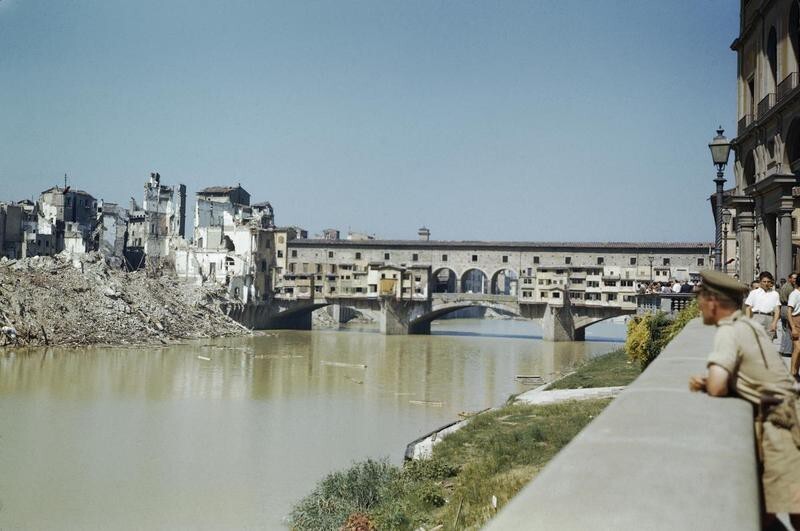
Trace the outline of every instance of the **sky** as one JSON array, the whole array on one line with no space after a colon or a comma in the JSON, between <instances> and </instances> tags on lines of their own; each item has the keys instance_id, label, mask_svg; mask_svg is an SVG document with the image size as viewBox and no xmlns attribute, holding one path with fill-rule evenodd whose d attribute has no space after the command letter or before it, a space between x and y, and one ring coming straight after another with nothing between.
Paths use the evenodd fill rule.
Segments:
<instances>
[{"instance_id":1,"label":"sky","mask_svg":"<svg viewBox=\"0 0 800 531\"><path fill-rule=\"evenodd\" d=\"M68 177L69 184L106 201L127 205L132 196L140 202L149 172L160 172L163 184L186 183L193 205L195 192L206 186L242 184L254 201L271 201L278 225L299 225L314 234L328 227L369 233L384 238L415 239L419 226L430 227L432 239L546 241L714 241L714 223L707 197L714 191L714 170L707 146L719 124L734 137L736 118L736 55L728 48L738 33L738 3L727 0L483 0L244 1L152 0L0 0L0 200L31 198Z\"/></svg>"}]
</instances>

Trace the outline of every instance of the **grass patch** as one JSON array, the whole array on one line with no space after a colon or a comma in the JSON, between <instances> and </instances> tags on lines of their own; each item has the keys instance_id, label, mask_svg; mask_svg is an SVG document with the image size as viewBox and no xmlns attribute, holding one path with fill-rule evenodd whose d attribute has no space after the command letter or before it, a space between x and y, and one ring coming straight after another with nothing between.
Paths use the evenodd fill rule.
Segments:
<instances>
[{"instance_id":1,"label":"grass patch","mask_svg":"<svg viewBox=\"0 0 800 531\"><path fill-rule=\"evenodd\" d=\"M617 386L629 385L641 372L640 365L629 360L624 349L619 349L608 354L593 359L577 368L576 372L553 383L548 389L572 389Z\"/></svg>"},{"instance_id":2,"label":"grass patch","mask_svg":"<svg viewBox=\"0 0 800 531\"><path fill-rule=\"evenodd\" d=\"M491 504L492 495L497 497L499 509L541 470L545 464L608 404L610 400L590 400L549 405L510 405L475 417L469 425L449 436L435 447L431 460L409 462L401 468L374 461L356 464L346 471L332 474L325 478L312 493L296 505L290 517L290 526L294 529L416 529L421 526L428 528L441 524L447 529L477 529L496 513Z\"/></svg>"}]
</instances>

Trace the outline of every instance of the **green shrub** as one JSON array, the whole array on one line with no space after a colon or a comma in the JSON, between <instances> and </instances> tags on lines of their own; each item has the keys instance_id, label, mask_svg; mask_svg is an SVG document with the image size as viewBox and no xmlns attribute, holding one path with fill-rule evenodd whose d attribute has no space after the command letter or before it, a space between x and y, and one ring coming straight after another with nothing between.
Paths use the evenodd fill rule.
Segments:
<instances>
[{"instance_id":1,"label":"green shrub","mask_svg":"<svg viewBox=\"0 0 800 531\"><path fill-rule=\"evenodd\" d=\"M437 481L445 479L456 475L459 469L441 458L434 457L429 459L414 460L408 461L404 464L403 471L403 476L408 479L414 481L424 481L428 480Z\"/></svg>"},{"instance_id":2,"label":"green shrub","mask_svg":"<svg viewBox=\"0 0 800 531\"><path fill-rule=\"evenodd\" d=\"M396 467L391 465L385 460L377 461L370 459L364 462L356 463L347 470L334 472L325 477L310 494L294 506L289 516L289 524L292 529L301 530L329 530L334 531L340 529L350 516L355 513L367 513L384 499L388 490L399 477L401 471Z\"/></svg>"},{"instance_id":3,"label":"green shrub","mask_svg":"<svg viewBox=\"0 0 800 531\"><path fill-rule=\"evenodd\" d=\"M665 347L684 327L689 321L699 315L699 310L695 299L682 310L672 319L664 312L650 313L635 317L628 322L625 349L630 360L639 363L643 371L661 352Z\"/></svg>"}]
</instances>

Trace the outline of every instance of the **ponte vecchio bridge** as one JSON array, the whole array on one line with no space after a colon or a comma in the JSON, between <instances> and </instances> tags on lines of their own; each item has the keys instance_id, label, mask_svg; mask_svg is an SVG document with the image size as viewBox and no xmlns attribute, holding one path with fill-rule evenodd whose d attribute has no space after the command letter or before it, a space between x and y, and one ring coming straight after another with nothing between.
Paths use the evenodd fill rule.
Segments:
<instances>
[{"instance_id":1,"label":"ponte vecchio bridge","mask_svg":"<svg viewBox=\"0 0 800 531\"><path fill-rule=\"evenodd\" d=\"M508 315L541 320L545 339L557 341L584 339L585 327L608 318L637 313L639 283L689 279L710 265L710 243L597 242L591 243L550 242L503 242L404 240L329 240L293 239L275 243L275 262L271 269L271 286L273 298L268 307L244 317L243 322L256 328L311 328L311 311L326 306L333 306L333 315L343 323L355 310L375 316L384 334L429 333L432 320L468 307L486 307Z\"/></svg>"}]
</instances>

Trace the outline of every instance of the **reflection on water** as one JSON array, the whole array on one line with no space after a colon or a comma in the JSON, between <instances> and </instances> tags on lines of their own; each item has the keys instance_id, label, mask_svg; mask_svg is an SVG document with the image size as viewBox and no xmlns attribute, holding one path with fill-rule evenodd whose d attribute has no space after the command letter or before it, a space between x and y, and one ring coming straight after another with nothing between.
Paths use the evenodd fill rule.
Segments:
<instances>
[{"instance_id":1,"label":"reflection on water","mask_svg":"<svg viewBox=\"0 0 800 531\"><path fill-rule=\"evenodd\" d=\"M371 330L269 333L249 338L207 341L161 348L6 351L0 359L0 528L164 529L189 528L220 529L277 528L292 503L309 491L322 475L360 458L386 456L399 464L406 442L457 417L458 412L479 410L501 403L511 394L529 389L516 381L515 375L540 375L550 379L583 359L616 348L614 342L548 343L532 338L542 335L531 322L459 320L436 325L432 336L383 336Z\"/></svg>"}]
</instances>

